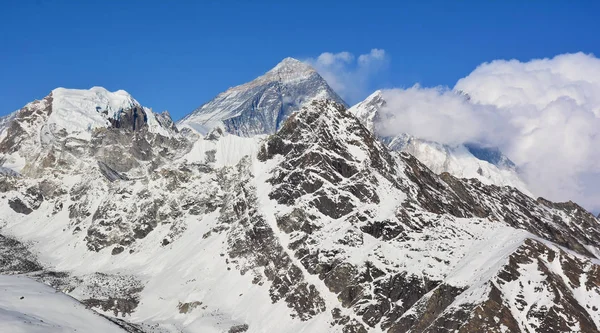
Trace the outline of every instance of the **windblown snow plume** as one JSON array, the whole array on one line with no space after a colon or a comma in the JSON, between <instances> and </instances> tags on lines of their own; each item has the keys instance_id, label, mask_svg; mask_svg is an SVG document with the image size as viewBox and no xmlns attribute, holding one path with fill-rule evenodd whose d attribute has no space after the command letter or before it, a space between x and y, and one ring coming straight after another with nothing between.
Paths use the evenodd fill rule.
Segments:
<instances>
[{"instance_id":1,"label":"windblown snow plume","mask_svg":"<svg viewBox=\"0 0 600 333\"><path fill-rule=\"evenodd\" d=\"M476 142L499 147L520 169L531 190L536 194L555 200L575 200L594 210L600 209L600 117L600 60L592 55L578 53L559 55L551 59L538 59L527 62L498 60L482 64L466 77L458 81L453 90L446 88L423 88L418 85L407 89L395 89L383 91L387 105L383 110L377 125L381 132L389 135L408 133L422 138L450 144L469 142Z\"/></svg>"}]
</instances>

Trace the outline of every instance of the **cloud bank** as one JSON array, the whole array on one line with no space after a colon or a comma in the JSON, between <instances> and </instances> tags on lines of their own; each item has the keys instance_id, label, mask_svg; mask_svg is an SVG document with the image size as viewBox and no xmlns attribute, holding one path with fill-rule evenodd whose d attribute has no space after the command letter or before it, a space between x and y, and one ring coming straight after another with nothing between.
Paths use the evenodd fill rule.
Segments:
<instances>
[{"instance_id":1,"label":"cloud bank","mask_svg":"<svg viewBox=\"0 0 600 333\"><path fill-rule=\"evenodd\" d=\"M473 104L466 95L459 94L446 87L425 88L416 85L407 89L395 89L383 90L383 97L387 104L380 113L380 121L375 124L377 133L386 136L393 136L403 133L409 133L419 138L451 145L456 145L468 142L477 142L483 144L492 145L505 139L510 133L512 129L502 124L504 120L495 106Z\"/></svg>"},{"instance_id":2,"label":"cloud bank","mask_svg":"<svg viewBox=\"0 0 600 333\"><path fill-rule=\"evenodd\" d=\"M369 87L378 74L382 72L385 68L388 61L388 57L384 49L373 49L368 53L355 57L352 53L346 52L333 53L325 52L315 58L308 59L305 61L315 68L319 73L337 93L349 103L354 103L358 101L369 93Z\"/></svg>"},{"instance_id":3,"label":"cloud bank","mask_svg":"<svg viewBox=\"0 0 600 333\"><path fill-rule=\"evenodd\" d=\"M533 193L557 201L573 200L592 210L600 211L600 59L588 54L578 53L560 55L550 59L537 59L526 62L498 60L482 64L466 77L459 80L453 89L441 87L433 88L424 88L417 86L407 89L393 89L383 91L388 106L382 110L382 122L376 125L382 134L391 135L406 132L422 138L449 144L476 142L498 147L519 166L523 176Z\"/></svg>"}]
</instances>

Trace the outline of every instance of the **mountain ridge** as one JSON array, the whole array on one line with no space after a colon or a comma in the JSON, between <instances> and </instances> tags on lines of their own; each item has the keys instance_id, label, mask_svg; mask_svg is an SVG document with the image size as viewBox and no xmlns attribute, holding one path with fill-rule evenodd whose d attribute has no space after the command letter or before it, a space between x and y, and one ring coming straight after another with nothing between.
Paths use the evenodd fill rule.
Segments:
<instances>
[{"instance_id":1,"label":"mountain ridge","mask_svg":"<svg viewBox=\"0 0 600 333\"><path fill-rule=\"evenodd\" d=\"M44 141L49 117L54 113L52 100L30 104L17 113L6 134L0 134L0 162L17 153L23 165L20 175L0 173L0 233L13 238L0 236L0 274L22 274L60 290L131 332L292 332L305 331L342 333L409 332L598 332L600 281L600 220L573 202L555 203L526 195L517 189L436 172L409 153L395 151L382 141L344 103L314 98L286 117L274 134L239 136L217 126L204 135L189 129L174 130L172 121L158 124L166 131L150 131L148 119L133 118L133 108L83 106L78 112L107 113L103 127L70 132L53 129Z\"/></svg>"}]
</instances>

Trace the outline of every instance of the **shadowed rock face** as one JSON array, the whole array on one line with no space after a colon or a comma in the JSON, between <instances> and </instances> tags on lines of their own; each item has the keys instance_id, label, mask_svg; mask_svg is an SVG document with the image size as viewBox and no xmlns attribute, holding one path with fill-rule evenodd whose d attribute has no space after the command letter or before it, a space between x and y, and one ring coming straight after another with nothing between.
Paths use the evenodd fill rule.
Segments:
<instances>
[{"instance_id":1,"label":"shadowed rock face","mask_svg":"<svg viewBox=\"0 0 600 333\"><path fill-rule=\"evenodd\" d=\"M19 274L42 270L42 266L37 261L34 255L20 242L14 239L0 235L0 274L8 275L15 274Z\"/></svg>"},{"instance_id":2,"label":"shadowed rock face","mask_svg":"<svg viewBox=\"0 0 600 333\"><path fill-rule=\"evenodd\" d=\"M113 118L109 118L112 127L121 129L129 129L133 131L140 131L147 127L148 120L148 116L141 106L135 106L130 109L124 110L119 111L117 117ZM167 126L172 127L172 122L165 124Z\"/></svg>"},{"instance_id":3,"label":"shadowed rock face","mask_svg":"<svg viewBox=\"0 0 600 333\"><path fill-rule=\"evenodd\" d=\"M239 325L233 326L228 330L228 333L240 333L248 331L249 327L247 324L243 324Z\"/></svg>"},{"instance_id":4,"label":"shadowed rock face","mask_svg":"<svg viewBox=\"0 0 600 333\"><path fill-rule=\"evenodd\" d=\"M44 197L38 188L34 186L28 188L20 195L13 197L8 200L8 206L14 211L21 214L27 215L31 214L34 210L38 209L44 200Z\"/></svg>"},{"instance_id":5,"label":"shadowed rock face","mask_svg":"<svg viewBox=\"0 0 600 333\"><path fill-rule=\"evenodd\" d=\"M416 332L423 332L430 328L435 321L441 322L435 326L443 332L445 331L449 332L460 327L460 320L467 319L455 314L451 320L444 319L444 320L438 318L454 301L456 297L462 293L466 289L454 287L446 284L441 284L434 289L426 296L421 298L414 307L416 310L414 313L403 316L394 323L393 323L388 331L390 333L413 331Z\"/></svg>"},{"instance_id":6,"label":"shadowed rock face","mask_svg":"<svg viewBox=\"0 0 600 333\"><path fill-rule=\"evenodd\" d=\"M469 151L472 154L479 159L486 161L497 166L508 168L515 168L516 166L513 162L504 155L498 148L494 147L483 147L479 145L475 144L465 144L465 146Z\"/></svg>"},{"instance_id":7,"label":"shadowed rock face","mask_svg":"<svg viewBox=\"0 0 600 333\"><path fill-rule=\"evenodd\" d=\"M139 299L135 298L114 298L110 297L107 299L86 299L81 302L88 307L93 308L98 308L103 310L101 311L112 311L115 317L121 314L122 317L124 317L131 314L139 304ZM131 291L131 294L135 294L137 291Z\"/></svg>"}]
</instances>

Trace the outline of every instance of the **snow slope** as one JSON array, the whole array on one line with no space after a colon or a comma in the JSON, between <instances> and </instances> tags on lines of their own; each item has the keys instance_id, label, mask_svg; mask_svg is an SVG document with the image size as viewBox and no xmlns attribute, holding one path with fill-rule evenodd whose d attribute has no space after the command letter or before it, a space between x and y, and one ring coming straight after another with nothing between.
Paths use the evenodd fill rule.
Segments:
<instances>
[{"instance_id":1,"label":"snow slope","mask_svg":"<svg viewBox=\"0 0 600 333\"><path fill-rule=\"evenodd\" d=\"M48 125L63 129L70 133L88 133L92 130L98 128L105 128L110 126L110 119L119 120L123 111L138 107L143 110L147 117L148 128L151 132L160 134L164 136L170 136L169 130L159 124L156 116L150 109L142 107L130 94L123 90L119 90L115 92L111 92L102 87L93 87L88 90L58 88L53 90L51 94L52 98L52 112L48 118Z\"/></svg>"},{"instance_id":2,"label":"snow slope","mask_svg":"<svg viewBox=\"0 0 600 333\"><path fill-rule=\"evenodd\" d=\"M48 286L23 276L8 276L0 275L0 331L15 333L52 333L81 332L99 333L114 332L126 332L118 326L90 310L76 300Z\"/></svg>"},{"instance_id":3,"label":"snow slope","mask_svg":"<svg viewBox=\"0 0 600 333\"><path fill-rule=\"evenodd\" d=\"M406 152L416 157L433 171L438 174L447 172L457 177L464 178L475 178L486 184L501 186L509 186L514 187L526 194L533 196L524 182L520 177L515 166L511 162L495 164L477 157L471 152L473 147L465 144L452 146L441 144L434 142L419 139L409 135L404 135L391 138L387 138L383 139L391 149ZM489 151L493 151L493 148L484 148Z\"/></svg>"}]
</instances>

